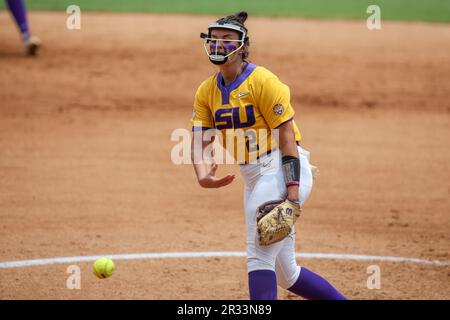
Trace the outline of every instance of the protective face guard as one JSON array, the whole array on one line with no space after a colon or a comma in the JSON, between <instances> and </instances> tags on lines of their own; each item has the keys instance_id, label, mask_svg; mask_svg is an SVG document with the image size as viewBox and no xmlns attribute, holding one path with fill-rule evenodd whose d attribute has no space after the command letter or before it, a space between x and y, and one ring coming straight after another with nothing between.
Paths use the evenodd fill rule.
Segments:
<instances>
[{"instance_id":1,"label":"protective face guard","mask_svg":"<svg viewBox=\"0 0 450 320\"><path fill-rule=\"evenodd\" d=\"M224 62L228 59L227 58L243 47L245 41L241 40L220 39L214 38L205 38L204 48L207 54L211 61ZM225 45L221 46L225 49L225 53L229 52L228 54L224 55L218 52L219 42L233 42L240 43L239 48L232 44Z\"/></svg>"},{"instance_id":2,"label":"protective face guard","mask_svg":"<svg viewBox=\"0 0 450 320\"><path fill-rule=\"evenodd\" d=\"M243 47L247 39L246 30L239 26L231 24L224 24L214 23L208 26L208 34L202 33L199 36L205 40L204 45L205 50L211 62L215 64L222 64L226 62L230 56ZM219 28L222 29L227 29L237 31L241 34L241 39L237 40L211 38L211 30ZM218 42L228 42L237 43L241 44L237 47L232 44L222 46L225 50L225 55L218 52ZM232 52L226 53L231 50Z\"/></svg>"}]
</instances>

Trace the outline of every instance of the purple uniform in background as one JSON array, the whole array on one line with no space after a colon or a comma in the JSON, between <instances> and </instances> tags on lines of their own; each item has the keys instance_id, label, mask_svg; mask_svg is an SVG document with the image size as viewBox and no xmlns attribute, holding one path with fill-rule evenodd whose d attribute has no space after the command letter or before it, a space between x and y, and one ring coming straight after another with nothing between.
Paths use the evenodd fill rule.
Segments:
<instances>
[{"instance_id":1,"label":"purple uniform in background","mask_svg":"<svg viewBox=\"0 0 450 320\"><path fill-rule=\"evenodd\" d=\"M30 36L27 18L25 4L23 0L6 0L6 2L11 12L14 17L19 28L23 38L29 38Z\"/></svg>"},{"instance_id":2,"label":"purple uniform in background","mask_svg":"<svg viewBox=\"0 0 450 320\"><path fill-rule=\"evenodd\" d=\"M40 45L40 40L36 37L32 37L29 28L24 0L6 0L7 5L9 8L18 26L21 33L26 52L29 55L35 55Z\"/></svg>"}]
</instances>

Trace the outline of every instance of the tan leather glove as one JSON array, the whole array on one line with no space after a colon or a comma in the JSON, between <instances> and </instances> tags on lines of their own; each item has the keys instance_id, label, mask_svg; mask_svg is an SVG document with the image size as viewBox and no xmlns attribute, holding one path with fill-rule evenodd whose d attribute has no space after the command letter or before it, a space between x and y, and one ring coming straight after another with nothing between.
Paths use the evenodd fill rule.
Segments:
<instances>
[{"instance_id":1,"label":"tan leather glove","mask_svg":"<svg viewBox=\"0 0 450 320\"><path fill-rule=\"evenodd\" d=\"M259 241L260 245L267 246L282 240L290 234L295 223L301 212L301 208L299 204L286 199L287 200L279 200L269 201L259 206L256 213L257 225L257 229L259 236Z\"/></svg>"}]
</instances>

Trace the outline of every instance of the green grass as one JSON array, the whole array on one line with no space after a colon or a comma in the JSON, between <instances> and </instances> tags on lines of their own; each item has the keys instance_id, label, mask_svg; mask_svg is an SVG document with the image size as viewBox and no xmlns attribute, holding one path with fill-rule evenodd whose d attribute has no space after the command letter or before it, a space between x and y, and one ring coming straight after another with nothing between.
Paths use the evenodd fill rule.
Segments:
<instances>
[{"instance_id":1,"label":"green grass","mask_svg":"<svg viewBox=\"0 0 450 320\"><path fill-rule=\"evenodd\" d=\"M219 1L215 0L67 0L28 0L27 5L30 10L52 10L65 11L68 5L75 4L80 6L81 10L98 11L125 12L183 13L196 14L208 14L220 16L242 10L248 11L250 15L280 17L300 17L330 19L367 19L366 8L372 3L380 6L382 20L428 21L437 22L450 22L450 0L223 0ZM0 0L0 9L5 9L4 1Z\"/></svg>"}]
</instances>

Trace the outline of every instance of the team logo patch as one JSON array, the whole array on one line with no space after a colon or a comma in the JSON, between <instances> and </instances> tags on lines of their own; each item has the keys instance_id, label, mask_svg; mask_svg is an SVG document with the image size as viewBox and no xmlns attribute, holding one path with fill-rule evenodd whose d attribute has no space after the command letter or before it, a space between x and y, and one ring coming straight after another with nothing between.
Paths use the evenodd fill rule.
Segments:
<instances>
[{"instance_id":1,"label":"team logo patch","mask_svg":"<svg viewBox=\"0 0 450 320\"><path fill-rule=\"evenodd\" d=\"M273 108L273 110L274 114L279 116L280 114L281 116L284 110L284 106L281 104L276 104Z\"/></svg>"}]
</instances>

